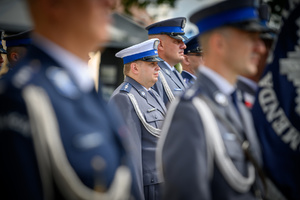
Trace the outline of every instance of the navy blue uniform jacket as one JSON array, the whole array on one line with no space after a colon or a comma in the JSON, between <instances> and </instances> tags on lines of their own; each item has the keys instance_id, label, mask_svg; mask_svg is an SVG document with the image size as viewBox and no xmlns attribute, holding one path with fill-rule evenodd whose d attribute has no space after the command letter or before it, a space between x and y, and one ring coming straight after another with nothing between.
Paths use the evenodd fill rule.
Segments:
<instances>
[{"instance_id":1,"label":"navy blue uniform jacket","mask_svg":"<svg viewBox=\"0 0 300 200\"><path fill-rule=\"evenodd\" d=\"M243 193L239 193L230 186L222 174L215 161L211 167L208 166L206 135L204 131L202 120L196 108L192 103L192 99L199 95L203 95L210 99L216 107L216 111L221 115L228 119L240 134L247 137L254 156L261 165L260 149L249 111L239 102L239 106L242 116L240 118L235 110L233 103L229 99L227 104L221 104L216 101L215 95L223 93L218 89L214 82L202 73L200 73L195 84L180 98L180 101L175 110L169 110L170 114L166 117L164 125L170 125L168 129L164 129L161 139L162 143L161 149L157 150L161 153L164 179L164 199L181 200L255 200L256 198L251 190ZM226 149L226 154L232 161L237 170L244 176L247 176L247 162L240 143L237 138L225 125L221 120L216 119L218 127ZM212 173L212 178L208 175ZM228 97L221 95L225 98Z\"/></svg>"},{"instance_id":2,"label":"navy blue uniform jacket","mask_svg":"<svg viewBox=\"0 0 300 200\"><path fill-rule=\"evenodd\" d=\"M0 116L1 120L0 133L0 146L1 150L0 159L1 164L0 167L1 195L9 197L9 199L28 199L32 200L37 199L42 199L43 194L36 156L29 124L30 120L27 111L22 94L23 90L29 85L37 86L45 90L49 97L57 119L61 138L68 160L81 181L88 187L93 188L95 184L95 170L90 163L95 156L99 156L104 160L105 166L98 174L104 187L108 188L112 182L117 168L125 161L126 154L123 140L120 135L122 129L112 111L108 109L107 104L98 95L95 90L88 92L82 92L77 86L71 75L54 60L37 47L32 46L24 60L9 74L1 81L0 104ZM93 138L93 142L88 142L89 138ZM59 194L56 199L63 198ZM138 198L139 194L134 194Z\"/></svg>"}]
</instances>

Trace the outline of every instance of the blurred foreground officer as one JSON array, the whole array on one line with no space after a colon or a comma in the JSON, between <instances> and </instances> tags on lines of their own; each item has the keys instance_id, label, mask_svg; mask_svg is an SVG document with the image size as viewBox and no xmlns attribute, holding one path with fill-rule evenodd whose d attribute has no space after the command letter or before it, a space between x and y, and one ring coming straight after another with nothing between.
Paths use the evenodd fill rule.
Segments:
<instances>
[{"instance_id":1,"label":"blurred foreground officer","mask_svg":"<svg viewBox=\"0 0 300 200\"><path fill-rule=\"evenodd\" d=\"M259 14L261 22L261 24L267 28L267 32L262 33L261 32L260 37L263 42L265 46L266 50L263 54L261 54L259 63L257 66L257 71L254 75L250 75L240 76L239 75L237 85L238 89L242 91L243 101L246 106L250 109L251 109L254 103L255 99L255 95L258 88L258 82L262 75L266 66L268 57L272 46L276 36L275 30L271 29L268 24L268 23L270 16L270 12L269 8L267 4L262 4L259 9Z\"/></svg>"},{"instance_id":2,"label":"blurred foreground officer","mask_svg":"<svg viewBox=\"0 0 300 200\"><path fill-rule=\"evenodd\" d=\"M191 16L190 20L198 26L200 34L200 40L205 56L205 64L199 68L199 75L196 83L180 98L170 105L164 124L162 136L158 146L158 161L164 176L164 199L181 200L197 200L201 199L210 200L252 200L261 198L259 180L256 166L261 164L260 149L249 111L237 98L235 84L238 75L244 73L252 74L256 72L256 66L259 60L259 56L263 50L259 36L259 32L264 29L259 23L257 13L256 2L252 0L230 0L213 4L198 11Z\"/></svg>"},{"instance_id":3,"label":"blurred foreground officer","mask_svg":"<svg viewBox=\"0 0 300 200\"><path fill-rule=\"evenodd\" d=\"M300 55L298 50L299 42L299 33L297 33L300 27L299 23L300 11L300 2L290 4L286 1L285 14L283 15L283 24L280 29L277 42L273 54L273 60L266 68L261 79L258 84L259 87L256 100L252 109L253 117L260 141L262 149L264 164L264 168L267 174L280 191L290 200L296 200L300 199L300 123L300 104L299 91L300 69L299 65L300 61Z\"/></svg>"},{"instance_id":4,"label":"blurred foreground officer","mask_svg":"<svg viewBox=\"0 0 300 200\"><path fill-rule=\"evenodd\" d=\"M19 60L23 58L26 54L27 50L27 48L32 42L31 36L30 35L31 31L26 31L17 34L4 37L5 42L6 40L7 54L7 58L9 62L9 67L10 69L14 67Z\"/></svg>"},{"instance_id":5,"label":"blurred foreground officer","mask_svg":"<svg viewBox=\"0 0 300 200\"><path fill-rule=\"evenodd\" d=\"M198 70L198 67L204 64L202 56L202 51L200 46L197 40L198 40L198 37L197 36L193 36L186 41L185 40L186 48L184 51L184 58L181 62L183 70L182 69L181 75L183 79L186 83L189 86L193 85L197 79L196 74Z\"/></svg>"},{"instance_id":6,"label":"blurred foreground officer","mask_svg":"<svg viewBox=\"0 0 300 200\"><path fill-rule=\"evenodd\" d=\"M183 92L187 87L179 72L175 69L174 65L181 62L183 60L185 45L183 41L185 38L184 33L185 35L184 29L186 21L186 18L182 17L174 18L158 22L148 26L146 29L148 32L149 38L158 38L160 41L158 48L158 56L165 61L158 64L161 69L159 75L159 79L153 87L163 99L165 105L173 100L175 95L176 97Z\"/></svg>"},{"instance_id":7,"label":"blurred foreground officer","mask_svg":"<svg viewBox=\"0 0 300 200\"><path fill-rule=\"evenodd\" d=\"M123 50L117 53L116 56L123 58L124 64L124 73L126 77L123 83L116 89L112 95L110 102L119 109L130 130L130 137L132 137L134 141L136 155L134 156L135 160L134 163L138 171L140 182L143 186L145 199L150 200L160 199L161 193L159 184L162 180L158 179L155 156L156 152L156 145L161 132L160 127L161 129L166 110L164 103L161 98L151 87L154 85L158 78L158 73L160 69L156 62L163 61L158 56L157 51L157 47L159 43L159 39L151 39Z\"/></svg>"},{"instance_id":8,"label":"blurred foreground officer","mask_svg":"<svg viewBox=\"0 0 300 200\"><path fill-rule=\"evenodd\" d=\"M1 162L0 169L1 195L13 200L24 199L29 200L56 199L128 199L131 185L130 171L124 165L127 160L123 140L121 136L122 130L116 117L107 107L105 102L99 98L94 88L93 80L88 71L87 58L88 53L98 48L99 43L106 41L108 35L107 30L110 10L115 2L110 0L87 1L83 0L64 0L60 1L44 0L27 0L34 23L33 43L24 59L0 82L1 89L0 96L0 144L1 150L0 158Z\"/></svg>"}]
</instances>

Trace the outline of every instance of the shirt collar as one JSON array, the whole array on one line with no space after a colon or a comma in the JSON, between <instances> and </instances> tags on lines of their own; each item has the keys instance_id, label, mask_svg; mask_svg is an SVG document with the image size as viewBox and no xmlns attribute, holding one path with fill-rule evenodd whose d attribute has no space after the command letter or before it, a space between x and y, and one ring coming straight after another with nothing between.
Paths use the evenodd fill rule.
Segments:
<instances>
[{"instance_id":1,"label":"shirt collar","mask_svg":"<svg viewBox=\"0 0 300 200\"><path fill-rule=\"evenodd\" d=\"M168 67L171 71L174 71L175 68L171 66L165 61L164 62Z\"/></svg>"},{"instance_id":2,"label":"shirt collar","mask_svg":"<svg viewBox=\"0 0 300 200\"><path fill-rule=\"evenodd\" d=\"M187 71L183 70L184 72L190 75L193 79L197 80L197 77L193 74Z\"/></svg>"},{"instance_id":3,"label":"shirt collar","mask_svg":"<svg viewBox=\"0 0 300 200\"><path fill-rule=\"evenodd\" d=\"M221 92L227 95L231 95L231 94L235 89L236 88L227 81L227 80L217 73L211 69L207 67L203 66L202 65L199 69L199 71L211 79L216 85Z\"/></svg>"},{"instance_id":4,"label":"shirt collar","mask_svg":"<svg viewBox=\"0 0 300 200\"><path fill-rule=\"evenodd\" d=\"M33 36L33 40L34 44L44 51L51 57L55 60L64 68L74 77L76 83L82 91L86 92L91 91L94 86L94 82L88 67L88 65L87 61L84 61L70 52L58 45L44 37L36 33Z\"/></svg>"},{"instance_id":5,"label":"shirt collar","mask_svg":"<svg viewBox=\"0 0 300 200\"><path fill-rule=\"evenodd\" d=\"M152 88L151 87L148 89L145 87L141 85L146 91L148 91Z\"/></svg>"}]
</instances>

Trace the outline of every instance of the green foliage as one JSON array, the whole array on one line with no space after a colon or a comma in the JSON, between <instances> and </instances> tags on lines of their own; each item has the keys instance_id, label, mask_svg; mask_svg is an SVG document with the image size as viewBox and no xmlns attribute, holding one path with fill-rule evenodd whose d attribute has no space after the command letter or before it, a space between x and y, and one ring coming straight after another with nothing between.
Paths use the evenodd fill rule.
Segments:
<instances>
[{"instance_id":1,"label":"green foliage","mask_svg":"<svg viewBox=\"0 0 300 200\"><path fill-rule=\"evenodd\" d=\"M124 7L126 13L130 15L131 15L130 10L131 6L137 6L141 8L144 8L151 4L154 5L168 4L169 5L172 7L175 7L175 3L179 0L121 0L122 4ZM260 2L264 2L268 4L270 6L272 15L273 15L272 19L276 25L280 23L280 18L282 10L285 4L285 1L287 0L260 0ZM200 1L202 0L198 0Z\"/></svg>"},{"instance_id":2,"label":"green foliage","mask_svg":"<svg viewBox=\"0 0 300 200\"><path fill-rule=\"evenodd\" d=\"M176 0L157 0L157 5L164 4L168 4L172 7L176 6L175 5Z\"/></svg>"},{"instance_id":3,"label":"green foliage","mask_svg":"<svg viewBox=\"0 0 300 200\"><path fill-rule=\"evenodd\" d=\"M151 4L155 5L168 4L172 7L176 6L175 5L176 0L121 0L122 4L124 7L126 13L131 15L130 11L130 7L133 6L137 6L141 8L145 8L147 6Z\"/></svg>"},{"instance_id":4,"label":"green foliage","mask_svg":"<svg viewBox=\"0 0 300 200\"><path fill-rule=\"evenodd\" d=\"M179 63L174 66L176 70L180 73L182 72L182 67L181 63Z\"/></svg>"}]
</instances>

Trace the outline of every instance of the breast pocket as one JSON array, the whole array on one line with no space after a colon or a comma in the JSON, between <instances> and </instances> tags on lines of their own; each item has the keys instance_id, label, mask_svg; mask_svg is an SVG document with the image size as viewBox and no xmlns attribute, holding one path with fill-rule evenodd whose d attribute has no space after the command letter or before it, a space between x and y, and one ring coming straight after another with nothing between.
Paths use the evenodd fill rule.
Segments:
<instances>
[{"instance_id":1,"label":"breast pocket","mask_svg":"<svg viewBox=\"0 0 300 200\"><path fill-rule=\"evenodd\" d=\"M146 122L156 128L161 128L162 126L162 122L163 124L164 117L158 110L152 112L146 113L144 115Z\"/></svg>"},{"instance_id":2,"label":"breast pocket","mask_svg":"<svg viewBox=\"0 0 300 200\"><path fill-rule=\"evenodd\" d=\"M174 88L173 91L174 96L180 96L183 92L184 91L180 88Z\"/></svg>"}]
</instances>

